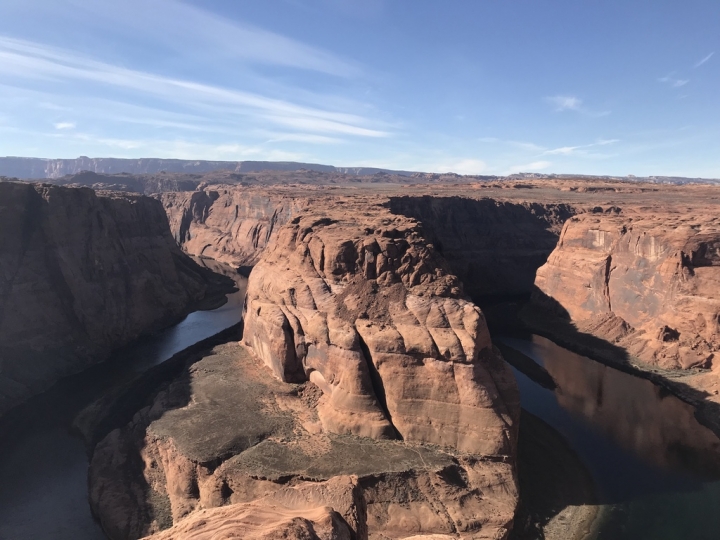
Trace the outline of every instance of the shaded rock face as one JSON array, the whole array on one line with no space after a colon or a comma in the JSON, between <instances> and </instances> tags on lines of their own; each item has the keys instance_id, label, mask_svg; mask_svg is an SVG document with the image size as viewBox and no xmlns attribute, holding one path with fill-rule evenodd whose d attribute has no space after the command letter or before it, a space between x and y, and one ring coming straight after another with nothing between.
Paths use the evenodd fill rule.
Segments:
<instances>
[{"instance_id":1,"label":"shaded rock face","mask_svg":"<svg viewBox=\"0 0 720 540\"><path fill-rule=\"evenodd\" d=\"M93 362L106 358L113 349L174 322L183 315L215 285L211 273L198 267L174 244L160 203L147 197L99 195L88 189L71 189L42 185L2 183L0 187L0 347L0 414L26 397L46 388L60 377L80 370Z\"/></svg>"},{"instance_id":2,"label":"shaded rock face","mask_svg":"<svg viewBox=\"0 0 720 540\"><path fill-rule=\"evenodd\" d=\"M536 271L546 260L555 247L563 224L568 218L577 213L577 209L568 204L542 203L515 203L484 199L479 200L459 197L406 196L390 198L389 205L391 212L417 219L422 223L427 238L444 256L453 272L462 280L469 295L474 298L493 296L524 295L532 291Z\"/></svg>"},{"instance_id":3,"label":"shaded rock face","mask_svg":"<svg viewBox=\"0 0 720 540\"><path fill-rule=\"evenodd\" d=\"M218 188L206 188L194 192L164 193L159 196L167 214L173 236L183 249L191 255L209 257L237 267L254 265L276 231L304 206L305 201L281 196L273 196L225 186Z\"/></svg>"},{"instance_id":4,"label":"shaded rock face","mask_svg":"<svg viewBox=\"0 0 720 540\"><path fill-rule=\"evenodd\" d=\"M570 220L565 226L558 245L544 266L537 271L535 301L570 317L579 329L617 344L642 361L668 369L711 366L720 348L720 221L714 216L688 216L684 214L652 214L648 212L625 216L587 214Z\"/></svg>"},{"instance_id":5,"label":"shaded rock face","mask_svg":"<svg viewBox=\"0 0 720 540\"><path fill-rule=\"evenodd\" d=\"M250 275L246 300L244 341L283 381L297 382L308 379L325 392L317 407L325 431L381 438L397 436L404 440L435 444L474 454L509 456L513 455L516 394L514 379L492 348L484 317L475 305L463 299L461 283L449 271L444 261L424 240L416 221L382 212L362 214L360 205L330 215L347 216L338 221L306 215L285 226Z\"/></svg>"}]
</instances>

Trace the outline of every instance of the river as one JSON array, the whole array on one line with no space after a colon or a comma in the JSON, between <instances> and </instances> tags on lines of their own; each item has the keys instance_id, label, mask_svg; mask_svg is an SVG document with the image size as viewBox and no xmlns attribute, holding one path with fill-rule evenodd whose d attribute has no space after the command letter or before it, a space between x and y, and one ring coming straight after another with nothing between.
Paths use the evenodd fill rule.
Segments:
<instances>
[{"instance_id":1,"label":"river","mask_svg":"<svg viewBox=\"0 0 720 540\"><path fill-rule=\"evenodd\" d=\"M246 281L243 277L237 277L239 291L228 296L228 302L218 309L194 312L174 326L144 339L117 354L109 361L99 364L80 374L63 379L46 392L33 398L4 417L0 423L0 540L93 540L106 538L92 515L88 502L87 480L88 458L82 440L71 433L71 424L78 413L115 385L127 380L168 359L176 353L239 322L241 317Z\"/></svg>"},{"instance_id":2,"label":"river","mask_svg":"<svg viewBox=\"0 0 720 540\"><path fill-rule=\"evenodd\" d=\"M646 380L622 372L573 353L541 337L501 337L496 339L541 366L558 386L553 391L515 369L523 407L562 435L592 477L600 511L587 540L673 540L685 538L700 540L720 539L720 440L694 418L693 408ZM105 537L91 514L87 500L87 455L82 441L71 433L71 423L79 412L114 386L170 358L175 353L240 321L245 281L240 279L240 291L228 296L228 302L217 310L195 312L173 327L145 339L114 356L111 360L64 380L6 415L0 423L0 539L96 540Z\"/></svg>"},{"instance_id":3,"label":"river","mask_svg":"<svg viewBox=\"0 0 720 540\"><path fill-rule=\"evenodd\" d=\"M591 531L585 536L585 540L718 540L720 532L720 439L696 420L693 407L647 380L628 374L569 351L542 337L532 336L528 338L498 337L494 339L525 355L547 371L557 386L554 390L540 384L516 369L523 408L542 420L562 435L589 473L595 488L599 512Z\"/></svg>"}]
</instances>

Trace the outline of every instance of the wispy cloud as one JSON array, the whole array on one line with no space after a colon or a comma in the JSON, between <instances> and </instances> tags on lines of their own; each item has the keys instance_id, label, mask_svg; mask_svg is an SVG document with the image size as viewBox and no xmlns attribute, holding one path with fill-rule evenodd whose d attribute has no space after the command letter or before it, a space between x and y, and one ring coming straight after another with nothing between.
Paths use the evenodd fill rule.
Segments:
<instances>
[{"instance_id":1,"label":"wispy cloud","mask_svg":"<svg viewBox=\"0 0 720 540\"><path fill-rule=\"evenodd\" d=\"M551 166L553 162L542 160L529 163L512 166L508 168L504 174L510 174L524 172L536 172L544 170Z\"/></svg>"},{"instance_id":2,"label":"wispy cloud","mask_svg":"<svg viewBox=\"0 0 720 540\"><path fill-rule=\"evenodd\" d=\"M287 67L313 71L343 77L353 77L361 74L360 66L323 49L262 28L208 11L191 3L177 0L125 0L121 2L110 0L34 0L33 5L25 8L55 12L63 16L72 11L78 23L86 22L103 31L113 35L120 28L126 35L152 41L154 50L162 48L178 52L184 57L194 57L206 63L231 61Z\"/></svg>"},{"instance_id":3,"label":"wispy cloud","mask_svg":"<svg viewBox=\"0 0 720 540\"><path fill-rule=\"evenodd\" d=\"M231 142L216 144L190 141L179 139L161 139L104 137L89 133L60 131L52 133L27 133L37 137L48 137L53 140L65 142L76 145L78 149L86 148L89 143L96 149L108 149L115 155L119 157L136 157L139 148L148 155L161 158L223 160L240 160L245 159L268 160L301 161L311 159L307 154L300 152L285 151L260 144L256 145Z\"/></svg>"},{"instance_id":4,"label":"wispy cloud","mask_svg":"<svg viewBox=\"0 0 720 540\"><path fill-rule=\"evenodd\" d=\"M572 146L565 146L544 151L542 155L567 155L587 153L586 149L595 147L611 145L619 142L619 139L601 139L594 143L584 145Z\"/></svg>"},{"instance_id":5,"label":"wispy cloud","mask_svg":"<svg viewBox=\"0 0 720 540\"><path fill-rule=\"evenodd\" d=\"M715 53L716 52L711 52L706 56L696 63L693 67L696 68L700 67L711 59Z\"/></svg>"},{"instance_id":6,"label":"wispy cloud","mask_svg":"<svg viewBox=\"0 0 720 540\"><path fill-rule=\"evenodd\" d=\"M688 79L680 79L674 78L674 72L667 75L658 79L659 82L665 83L674 88L678 88L684 86L690 82Z\"/></svg>"},{"instance_id":7,"label":"wispy cloud","mask_svg":"<svg viewBox=\"0 0 720 540\"><path fill-rule=\"evenodd\" d=\"M376 127L378 122L356 114L300 105L284 100L249 92L160 75L113 65L65 50L47 47L36 43L0 36L0 74L17 79L33 79L42 81L91 83L137 93L200 110L214 107L216 113L238 116L242 115L259 120L315 133L338 134L366 137L386 137L391 133Z\"/></svg>"},{"instance_id":8,"label":"wispy cloud","mask_svg":"<svg viewBox=\"0 0 720 540\"><path fill-rule=\"evenodd\" d=\"M56 130L63 130L74 129L76 126L76 124L72 122L59 122L53 124Z\"/></svg>"},{"instance_id":9,"label":"wispy cloud","mask_svg":"<svg viewBox=\"0 0 720 540\"><path fill-rule=\"evenodd\" d=\"M506 145L525 150L534 151L541 151L546 149L543 146L530 142L511 140L507 140L494 137L483 137L477 140L483 143L501 144Z\"/></svg>"},{"instance_id":10,"label":"wispy cloud","mask_svg":"<svg viewBox=\"0 0 720 540\"><path fill-rule=\"evenodd\" d=\"M547 101L554 105L557 112L565 111L566 110L579 111L582 104L582 100L576 97L572 96L562 96L558 95L556 96L548 97Z\"/></svg>"},{"instance_id":11,"label":"wispy cloud","mask_svg":"<svg viewBox=\"0 0 720 540\"><path fill-rule=\"evenodd\" d=\"M583 104L583 100L575 96L561 95L557 95L555 96L546 97L545 100L554 107L555 112L572 111L588 116L599 117L610 115L610 111L598 111L587 108Z\"/></svg>"}]
</instances>

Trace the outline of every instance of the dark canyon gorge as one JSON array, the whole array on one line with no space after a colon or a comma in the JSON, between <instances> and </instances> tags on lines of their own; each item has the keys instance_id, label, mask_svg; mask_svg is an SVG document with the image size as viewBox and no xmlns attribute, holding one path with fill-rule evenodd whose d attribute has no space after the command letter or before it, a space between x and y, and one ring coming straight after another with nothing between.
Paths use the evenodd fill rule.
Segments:
<instances>
[{"instance_id":1,"label":"dark canyon gorge","mask_svg":"<svg viewBox=\"0 0 720 540\"><path fill-rule=\"evenodd\" d=\"M720 348L720 190L711 186L669 186L609 181L551 180L386 183L350 181L339 172L304 171L302 184L278 172L283 181L266 185L256 178L223 183L227 175L189 185L176 178L146 179L106 174L98 188L137 186L138 193L0 181L0 264L4 278L0 308L0 433L9 440L19 428L18 412L77 386L95 386L58 422L81 437L87 454L89 507L109 538L410 539L638 538L656 513L671 516L696 538L715 538L720 532L711 506L720 499L720 384L717 355ZM139 368L132 347L152 342L189 314L219 322Z\"/></svg>"}]
</instances>

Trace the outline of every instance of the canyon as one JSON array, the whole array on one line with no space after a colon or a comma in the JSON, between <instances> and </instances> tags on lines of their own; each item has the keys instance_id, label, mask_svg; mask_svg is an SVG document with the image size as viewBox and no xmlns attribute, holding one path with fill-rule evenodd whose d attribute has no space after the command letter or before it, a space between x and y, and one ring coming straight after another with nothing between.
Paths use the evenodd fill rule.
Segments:
<instances>
[{"instance_id":1,"label":"canyon","mask_svg":"<svg viewBox=\"0 0 720 540\"><path fill-rule=\"evenodd\" d=\"M0 183L0 266L3 278L0 307L0 415L31 395L46 389L57 380L107 358L113 350L176 322L189 312L208 302L217 304L233 284L197 265L177 247L171 235L161 205L154 199L109 193L96 193L89 189L70 189L40 184Z\"/></svg>"},{"instance_id":2,"label":"canyon","mask_svg":"<svg viewBox=\"0 0 720 540\"><path fill-rule=\"evenodd\" d=\"M108 352L201 307L215 307L228 281L195 264L188 255L210 267L215 260L249 276L242 323L173 361L172 376L149 372L114 396L125 409L96 403L91 412L100 416L83 433L91 453L89 488L93 512L110 538L373 538L508 538L523 531L516 518L523 496L518 479L520 400L515 374L502 357L517 361L517 355L492 339L488 328L529 330L650 381L636 387L617 374L548 352L544 368L530 368L545 389L559 387L558 405L628 443L628 450L663 468L683 464L674 447L694 443L709 475L717 470L717 369L720 263L719 190L710 185L681 186L561 178L504 180L396 177L389 184L376 172L357 183L337 171L282 171L266 184L262 172L220 172L190 180L162 173L164 181L130 175L77 175L66 183L114 188L117 192L11 182L0 183L5 195L0 219L7 220L0 262L13 277L4 306L23 315L2 328L15 355L53 373L27 385L37 392L62 375L82 369ZM624 401L611 401L625 388L656 408L620 423ZM645 439L633 440L637 422L658 427ZM682 430L664 419L671 414L683 419ZM39 339L31 347L18 328ZM119 193L129 186L147 196ZM662 400L667 391L683 401Z\"/></svg>"}]
</instances>

